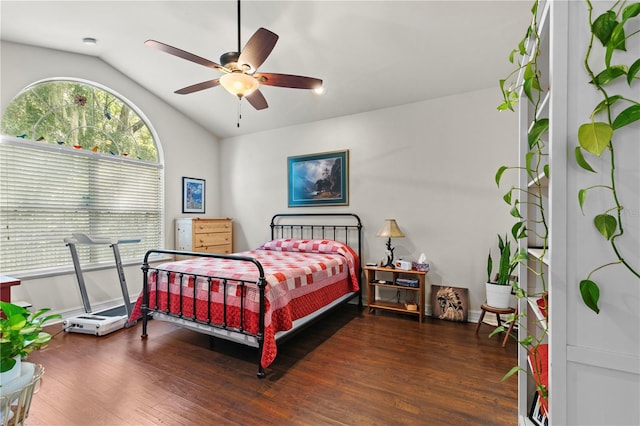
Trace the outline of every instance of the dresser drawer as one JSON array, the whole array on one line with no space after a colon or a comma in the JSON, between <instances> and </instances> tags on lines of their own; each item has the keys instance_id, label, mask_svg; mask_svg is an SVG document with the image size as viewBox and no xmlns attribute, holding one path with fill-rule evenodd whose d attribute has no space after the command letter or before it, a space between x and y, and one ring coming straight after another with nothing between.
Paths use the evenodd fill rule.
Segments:
<instances>
[{"instance_id":1,"label":"dresser drawer","mask_svg":"<svg viewBox=\"0 0 640 426\"><path fill-rule=\"evenodd\" d=\"M203 247L199 250L197 251L201 252L217 254L232 254L231 245L229 244L225 244L227 245L218 245Z\"/></svg>"},{"instance_id":2,"label":"dresser drawer","mask_svg":"<svg viewBox=\"0 0 640 426\"><path fill-rule=\"evenodd\" d=\"M226 232L220 232L216 233L202 233L194 234L193 245L197 252L199 248L211 246L230 244L231 242L231 237L230 233Z\"/></svg>"},{"instance_id":3,"label":"dresser drawer","mask_svg":"<svg viewBox=\"0 0 640 426\"><path fill-rule=\"evenodd\" d=\"M204 220L200 221L193 221L193 230L194 234L213 233L220 233L229 232L231 228L231 224L230 221L207 221Z\"/></svg>"}]
</instances>

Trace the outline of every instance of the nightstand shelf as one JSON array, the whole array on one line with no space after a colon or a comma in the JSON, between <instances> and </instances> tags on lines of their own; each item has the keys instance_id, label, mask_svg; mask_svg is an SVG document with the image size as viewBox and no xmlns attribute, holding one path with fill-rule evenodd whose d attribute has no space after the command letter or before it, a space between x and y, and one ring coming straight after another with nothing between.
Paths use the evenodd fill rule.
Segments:
<instances>
[{"instance_id":1,"label":"nightstand shelf","mask_svg":"<svg viewBox=\"0 0 640 426\"><path fill-rule=\"evenodd\" d=\"M426 272L414 270L403 270L381 267L365 266L364 270L368 288L368 303L369 311L373 312L377 309L418 316L420 323L422 323L425 311L424 309L425 291L425 280ZM416 303L415 309L408 309L404 303L399 303L380 300L376 299L376 288L385 288L389 289L402 290L406 293L414 293L413 297L408 297L408 299ZM398 278L418 281L416 287L395 284Z\"/></svg>"}]
</instances>

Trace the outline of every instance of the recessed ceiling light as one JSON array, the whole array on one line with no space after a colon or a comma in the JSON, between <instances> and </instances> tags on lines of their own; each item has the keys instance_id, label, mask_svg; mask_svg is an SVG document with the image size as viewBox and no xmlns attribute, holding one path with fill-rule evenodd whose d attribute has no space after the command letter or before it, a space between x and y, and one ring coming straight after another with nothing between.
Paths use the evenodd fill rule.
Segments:
<instances>
[{"instance_id":1,"label":"recessed ceiling light","mask_svg":"<svg viewBox=\"0 0 640 426\"><path fill-rule=\"evenodd\" d=\"M86 37L82 39L83 44L91 46L93 46L97 44L97 40L94 38L90 37Z\"/></svg>"}]
</instances>

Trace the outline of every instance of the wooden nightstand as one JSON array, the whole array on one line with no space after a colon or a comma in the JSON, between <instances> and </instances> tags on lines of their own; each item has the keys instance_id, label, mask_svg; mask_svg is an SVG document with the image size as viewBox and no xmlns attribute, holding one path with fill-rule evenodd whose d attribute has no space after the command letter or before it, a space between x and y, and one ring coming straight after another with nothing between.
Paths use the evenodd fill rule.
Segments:
<instances>
[{"instance_id":1,"label":"wooden nightstand","mask_svg":"<svg viewBox=\"0 0 640 426\"><path fill-rule=\"evenodd\" d=\"M365 266L364 270L368 288L368 303L369 311L373 312L377 309L392 311L412 315L418 315L420 323L422 323L425 312L424 306L425 302L425 280L426 272L414 270L402 270L383 267ZM376 287L400 290L414 293L415 298L408 298L414 301L418 305L413 309L402 301L399 303L376 300ZM398 279L407 281L406 285L400 285Z\"/></svg>"}]
</instances>

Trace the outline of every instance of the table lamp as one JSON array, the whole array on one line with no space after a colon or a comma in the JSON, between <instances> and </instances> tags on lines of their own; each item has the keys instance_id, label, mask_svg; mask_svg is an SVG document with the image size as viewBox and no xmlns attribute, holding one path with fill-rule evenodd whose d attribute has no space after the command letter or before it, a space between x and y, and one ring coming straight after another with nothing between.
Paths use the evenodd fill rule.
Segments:
<instances>
[{"instance_id":1,"label":"table lamp","mask_svg":"<svg viewBox=\"0 0 640 426\"><path fill-rule=\"evenodd\" d=\"M394 258L393 253L394 249L391 245L391 238L401 238L405 236L400 229L395 219L385 219L385 223L375 236L380 237L384 237L388 238L386 245L386 252L387 260L385 265L383 267L394 268L393 262Z\"/></svg>"}]
</instances>

